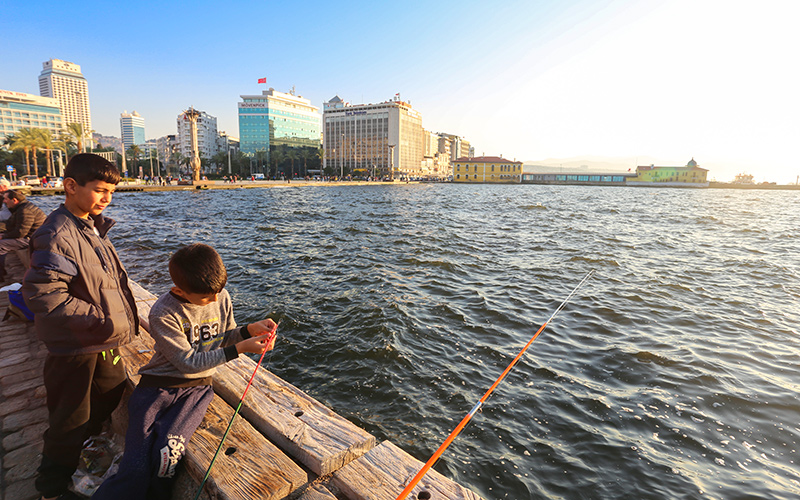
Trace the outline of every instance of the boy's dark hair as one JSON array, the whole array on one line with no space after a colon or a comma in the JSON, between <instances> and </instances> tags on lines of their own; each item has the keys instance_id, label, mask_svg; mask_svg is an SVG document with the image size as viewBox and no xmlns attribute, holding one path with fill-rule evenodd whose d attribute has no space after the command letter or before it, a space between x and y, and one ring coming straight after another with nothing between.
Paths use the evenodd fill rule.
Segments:
<instances>
[{"instance_id":1,"label":"boy's dark hair","mask_svg":"<svg viewBox=\"0 0 800 500\"><path fill-rule=\"evenodd\" d=\"M74 179L80 186L84 186L88 183L97 180L103 181L115 185L119 183L120 179L120 175L119 171L115 165L99 155L88 153L82 153L76 155L70 159L64 172L64 177Z\"/></svg>"},{"instance_id":2,"label":"boy's dark hair","mask_svg":"<svg viewBox=\"0 0 800 500\"><path fill-rule=\"evenodd\" d=\"M22 193L20 191L14 190L9 189L2 194L6 196L11 199L15 199L21 203L22 202L26 201L26 196Z\"/></svg>"},{"instance_id":3,"label":"boy's dark hair","mask_svg":"<svg viewBox=\"0 0 800 500\"><path fill-rule=\"evenodd\" d=\"M179 249L171 258L169 262L169 272L175 286L188 293L205 294L211 294L220 293L227 283L227 272L220 256L212 247L198 242Z\"/></svg>"}]
</instances>

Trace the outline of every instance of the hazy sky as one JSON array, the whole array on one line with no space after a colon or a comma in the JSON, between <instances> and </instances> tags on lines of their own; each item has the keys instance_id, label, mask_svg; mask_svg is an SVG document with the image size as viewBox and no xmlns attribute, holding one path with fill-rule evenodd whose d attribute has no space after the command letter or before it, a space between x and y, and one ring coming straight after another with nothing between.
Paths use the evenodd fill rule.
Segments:
<instances>
[{"instance_id":1,"label":"hazy sky","mask_svg":"<svg viewBox=\"0 0 800 500\"><path fill-rule=\"evenodd\" d=\"M800 171L800 159L794 150L800 138L800 71L798 67L800 0L557 1L509 0L502 2L455 1L355 2L124 2L117 5L92 0L75 3L5 0L0 25L4 49L0 54L0 89L38 94L38 78L44 61L57 57L80 65L89 85L94 130L119 137L119 113L136 110L145 118L147 139L176 132L176 116L191 105L218 118L218 128L238 137L237 103L240 95L259 93L258 78L267 77L269 86L285 92L292 88L318 106L337 94L350 103L382 102L398 93L422 114L425 129L462 135L475 146L476 152L527 161L584 156L623 158L634 168L638 157L662 165L683 165L692 157L717 180L729 180L741 170L756 175L756 181L794 182Z\"/></svg>"}]
</instances>

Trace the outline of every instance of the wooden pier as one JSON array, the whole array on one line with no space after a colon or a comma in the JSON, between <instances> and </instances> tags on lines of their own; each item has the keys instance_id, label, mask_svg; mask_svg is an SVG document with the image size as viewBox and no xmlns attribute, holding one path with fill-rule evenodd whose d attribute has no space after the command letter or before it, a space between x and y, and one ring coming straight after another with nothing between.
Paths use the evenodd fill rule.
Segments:
<instances>
[{"instance_id":1,"label":"wooden pier","mask_svg":"<svg viewBox=\"0 0 800 500\"><path fill-rule=\"evenodd\" d=\"M298 389L265 369L260 369L199 498L206 500L393 500L424 464L389 442L378 443L376 438L335 413ZM2 430L0 500L33 500L39 498L33 483L41 457L42 435L48 424L42 373L46 349L36 338L32 323L10 319L0 324L0 421ZM174 498L178 500L193 499L248 380L257 365L249 357L242 356L218 369L213 381L215 396L203 421L193 436L180 466ZM136 341L120 349L128 374L129 391L138 383L137 369L150 359L153 342L148 333L148 312L157 297L134 283L142 330ZM415 499L425 490L433 500L481 500L478 495L431 470L408 498ZM112 418L112 429L122 437L127 424L127 396ZM11 264L16 272L9 275L19 282L22 264ZM7 293L0 296L0 314L7 309Z\"/></svg>"}]
</instances>

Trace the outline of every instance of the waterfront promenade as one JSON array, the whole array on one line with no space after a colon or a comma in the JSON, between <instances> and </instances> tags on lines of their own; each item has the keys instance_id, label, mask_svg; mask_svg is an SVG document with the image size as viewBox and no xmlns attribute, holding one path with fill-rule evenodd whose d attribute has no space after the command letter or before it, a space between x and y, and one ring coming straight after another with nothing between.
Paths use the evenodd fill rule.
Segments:
<instances>
[{"instance_id":1,"label":"waterfront promenade","mask_svg":"<svg viewBox=\"0 0 800 500\"><path fill-rule=\"evenodd\" d=\"M288 182L284 180L240 180L234 183L218 180L211 180L207 181L197 181L191 184L178 184L174 181L169 185L156 185L121 181L117 186L116 192L148 192L171 191L187 191L209 189L235 189L270 188L313 186L353 186L376 185L407 184L407 181L365 181L361 180L347 181L295 180ZM37 187L27 187L32 195L59 195L64 193L63 188Z\"/></svg>"}]
</instances>

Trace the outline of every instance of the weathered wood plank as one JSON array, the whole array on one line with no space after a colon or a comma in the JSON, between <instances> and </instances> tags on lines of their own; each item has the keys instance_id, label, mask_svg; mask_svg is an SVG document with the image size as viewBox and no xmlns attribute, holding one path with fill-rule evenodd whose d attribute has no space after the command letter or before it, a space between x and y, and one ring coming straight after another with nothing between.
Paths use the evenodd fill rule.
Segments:
<instances>
[{"instance_id":1,"label":"weathered wood plank","mask_svg":"<svg viewBox=\"0 0 800 500\"><path fill-rule=\"evenodd\" d=\"M297 500L337 500L335 495L334 495L326 488L323 485L319 484L318 485L314 485L308 488L302 495L297 498Z\"/></svg>"},{"instance_id":2,"label":"weathered wood plank","mask_svg":"<svg viewBox=\"0 0 800 500\"><path fill-rule=\"evenodd\" d=\"M149 331L149 312L157 297L134 281L129 281L129 285L136 302L139 319L141 325L145 330Z\"/></svg>"},{"instance_id":3,"label":"weathered wood plank","mask_svg":"<svg viewBox=\"0 0 800 500\"><path fill-rule=\"evenodd\" d=\"M362 455L375 446L375 438L290 384L264 369L259 369L241 410L242 415L260 431L297 460L319 475L329 474ZM217 370L214 376L214 390L232 405L237 404L256 365L254 361L244 355Z\"/></svg>"},{"instance_id":4,"label":"weathered wood plank","mask_svg":"<svg viewBox=\"0 0 800 500\"><path fill-rule=\"evenodd\" d=\"M349 500L394 500L413 477L417 474L424 464L412 457L390 442L385 441L360 458L352 462L333 474L332 483L345 494ZM454 482L431 469L409 495L407 499L416 499L421 491L429 491L431 500L481 500L478 495Z\"/></svg>"},{"instance_id":5,"label":"weathered wood plank","mask_svg":"<svg viewBox=\"0 0 800 500\"><path fill-rule=\"evenodd\" d=\"M129 387L132 389L137 385L140 378L137 371L151 359L154 341L146 330L140 329L139 335L130 343L120 347L119 351L122 357L128 380Z\"/></svg>"},{"instance_id":6,"label":"weathered wood plank","mask_svg":"<svg viewBox=\"0 0 800 500\"><path fill-rule=\"evenodd\" d=\"M252 499L279 500L309 481L307 474L282 452L254 429L246 420L237 417L227 437L223 448L214 464L212 472L204 487L212 499ZM189 473L197 482L201 481L234 412L232 408L219 397L215 396L203 421L192 437L184 460Z\"/></svg>"}]
</instances>

